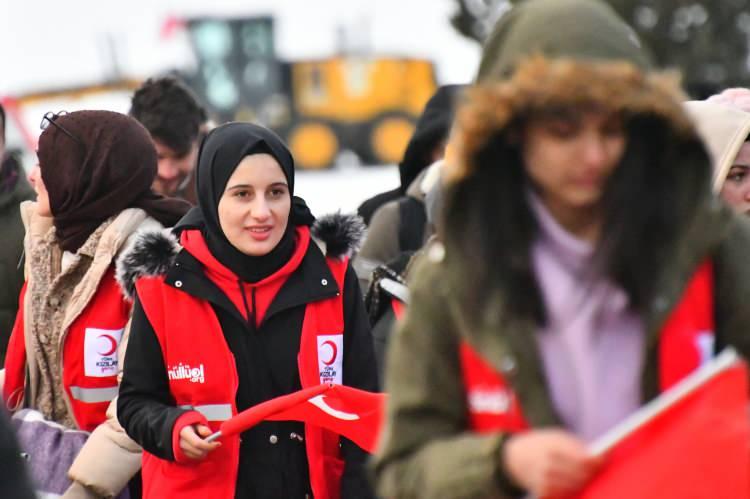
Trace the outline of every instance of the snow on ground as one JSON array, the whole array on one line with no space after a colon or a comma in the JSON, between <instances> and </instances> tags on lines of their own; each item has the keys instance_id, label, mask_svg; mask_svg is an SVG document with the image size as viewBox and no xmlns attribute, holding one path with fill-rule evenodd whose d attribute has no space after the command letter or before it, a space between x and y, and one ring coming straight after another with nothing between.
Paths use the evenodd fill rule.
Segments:
<instances>
[{"instance_id":1,"label":"snow on ground","mask_svg":"<svg viewBox=\"0 0 750 499\"><path fill-rule=\"evenodd\" d=\"M397 166L347 166L343 165L329 170L317 171L311 171L297 170L295 176L295 195L304 198L314 215L319 216L340 210L344 212L355 212L360 203L366 199L378 193L395 188L399 185L399 175Z\"/></svg>"}]
</instances>

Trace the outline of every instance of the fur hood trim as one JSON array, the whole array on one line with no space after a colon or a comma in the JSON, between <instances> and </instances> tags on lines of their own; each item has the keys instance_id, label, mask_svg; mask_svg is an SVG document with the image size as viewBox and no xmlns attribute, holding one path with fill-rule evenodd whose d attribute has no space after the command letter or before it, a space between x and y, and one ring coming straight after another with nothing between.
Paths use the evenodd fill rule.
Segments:
<instances>
[{"instance_id":1,"label":"fur hood trim","mask_svg":"<svg viewBox=\"0 0 750 499\"><path fill-rule=\"evenodd\" d=\"M366 225L360 216L353 214L343 214L339 212L318 218L311 228L311 235L326 256L336 258L350 257L359 250L366 231Z\"/></svg>"},{"instance_id":2,"label":"fur hood trim","mask_svg":"<svg viewBox=\"0 0 750 499\"><path fill-rule=\"evenodd\" d=\"M135 295L135 281L142 277L153 277L165 275L182 249L176 236L168 229L158 231L150 230L139 232L128 247L123 250L116 263L116 278L126 297L132 300ZM342 258L349 257L358 250L365 233L365 225L360 216L337 213L318 218L311 228L312 238L328 258Z\"/></svg>"},{"instance_id":3,"label":"fur hood trim","mask_svg":"<svg viewBox=\"0 0 750 499\"><path fill-rule=\"evenodd\" d=\"M177 239L170 229L166 229L158 231L148 230L139 232L131 243L120 255L117 260L115 277L124 294L128 299L133 300L135 296L135 283L138 278L145 277L153 277L166 274L176 256L182 248Z\"/></svg>"},{"instance_id":4,"label":"fur hood trim","mask_svg":"<svg viewBox=\"0 0 750 499\"><path fill-rule=\"evenodd\" d=\"M480 83L471 88L457 114L456 129L451 139L450 154L445 170L447 183L454 183L472 174L474 170L473 159L476 155L496 133L507 127L515 118L537 110L586 105L633 114L649 114L661 117L673 126L678 133L696 135L691 121L680 104L687 98L681 89L679 75L674 72L646 72L631 63L623 61L596 62L565 58L549 58L538 55L528 58L517 66L511 77L506 80Z\"/></svg>"}]
</instances>

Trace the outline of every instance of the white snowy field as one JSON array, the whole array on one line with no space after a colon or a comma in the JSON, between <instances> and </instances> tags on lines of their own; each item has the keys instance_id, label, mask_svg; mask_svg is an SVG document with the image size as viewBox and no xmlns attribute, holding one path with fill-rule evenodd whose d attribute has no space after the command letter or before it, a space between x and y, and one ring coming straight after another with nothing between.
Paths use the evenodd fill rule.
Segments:
<instances>
[{"instance_id":1,"label":"white snowy field","mask_svg":"<svg viewBox=\"0 0 750 499\"><path fill-rule=\"evenodd\" d=\"M297 170L295 178L295 194L305 199L314 215L318 216L341 210L344 213L355 212L359 204L366 199L378 193L395 188L399 185L399 174L396 166L339 166L331 170L317 171L303 171Z\"/></svg>"},{"instance_id":2,"label":"white snowy field","mask_svg":"<svg viewBox=\"0 0 750 499\"><path fill-rule=\"evenodd\" d=\"M376 53L430 58L435 62L439 83L460 83L472 80L479 59L480 45L461 36L450 24L450 18L456 9L455 0L323 0L315 2L304 0L132 0L123 3L98 0L34 0L0 0L0 58L3 62L3 70L0 74L0 95L15 95L38 90L46 90L102 81L122 76L139 79L174 68L189 66L194 62L185 33L165 35L165 25L169 20L209 15L214 17L274 15L277 30L275 44L279 56L284 59L302 59L328 56L342 50L342 40Z\"/></svg>"}]
</instances>

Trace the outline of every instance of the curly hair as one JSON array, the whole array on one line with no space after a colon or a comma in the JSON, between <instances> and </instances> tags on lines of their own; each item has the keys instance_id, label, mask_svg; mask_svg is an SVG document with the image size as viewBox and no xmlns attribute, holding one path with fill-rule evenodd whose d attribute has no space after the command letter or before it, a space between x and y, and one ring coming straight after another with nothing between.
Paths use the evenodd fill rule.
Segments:
<instances>
[{"instance_id":1,"label":"curly hair","mask_svg":"<svg viewBox=\"0 0 750 499\"><path fill-rule=\"evenodd\" d=\"M188 153L195 142L200 138L201 128L207 120L207 115L206 111L192 91L175 77L170 76L156 79L149 79L134 93L129 114L141 123L149 132L153 138L163 143L174 151L179 157Z\"/></svg>"}]
</instances>

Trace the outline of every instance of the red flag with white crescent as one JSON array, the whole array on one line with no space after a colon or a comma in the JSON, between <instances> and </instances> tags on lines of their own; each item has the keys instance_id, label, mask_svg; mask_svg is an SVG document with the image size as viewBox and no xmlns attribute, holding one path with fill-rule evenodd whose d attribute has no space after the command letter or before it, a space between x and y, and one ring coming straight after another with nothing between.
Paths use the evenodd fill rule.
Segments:
<instances>
[{"instance_id":1,"label":"red flag with white crescent","mask_svg":"<svg viewBox=\"0 0 750 499\"><path fill-rule=\"evenodd\" d=\"M639 428L614 447L604 469L587 487L578 499L617 499L673 497L683 499L737 499L750 497L750 424L748 418L748 371L745 363L737 364L715 376L692 393Z\"/></svg>"},{"instance_id":2,"label":"red flag with white crescent","mask_svg":"<svg viewBox=\"0 0 750 499\"><path fill-rule=\"evenodd\" d=\"M295 420L321 427L345 437L352 441L365 450L371 453L375 451L384 417L386 398L386 394L365 391L342 385L318 385L270 400L250 408L223 423L220 428L223 437L243 432L264 420Z\"/></svg>"}]
</instances>

